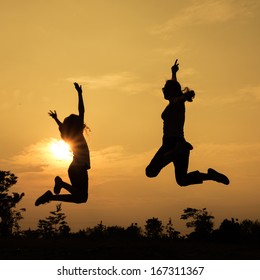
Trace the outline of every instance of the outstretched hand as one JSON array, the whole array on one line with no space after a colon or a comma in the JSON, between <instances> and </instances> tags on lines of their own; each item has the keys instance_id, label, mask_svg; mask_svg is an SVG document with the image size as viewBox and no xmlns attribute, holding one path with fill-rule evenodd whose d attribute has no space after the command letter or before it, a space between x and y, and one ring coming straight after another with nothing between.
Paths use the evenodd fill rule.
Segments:
<instances>
[{"instance_id":1,"label":"outstretched hand","mask_svg":"<svg viewBox=\"0 0 260 280\"><path fill-rule=\"evenodd\" d=\"M74 84L75 88L76 89L78 93L82 93L82 86L75 82Z\"/></svg>"},{"instance_id":2,"label":"outstretched hand","mask_svg":"<svg viewBox=\"0 0 260 280\"><path fill-rule=\"evenodd\" d=\"M50 115L53 119L57 119L57 114L55 110L53 111L50 110L48 114L49 114L49 117Z\"/></svg>"},{"instance_id":3,"label":"outstretched hand","mask_svg":"<svg viewBox=\"0 0 260 280\"><path fill-rule=\"evenodd\" d=\"M177 72L179 70L179 66L178 59L176 59L174 64L171 68L171 70L173 74Z\"/></svg>"}]
</instances>

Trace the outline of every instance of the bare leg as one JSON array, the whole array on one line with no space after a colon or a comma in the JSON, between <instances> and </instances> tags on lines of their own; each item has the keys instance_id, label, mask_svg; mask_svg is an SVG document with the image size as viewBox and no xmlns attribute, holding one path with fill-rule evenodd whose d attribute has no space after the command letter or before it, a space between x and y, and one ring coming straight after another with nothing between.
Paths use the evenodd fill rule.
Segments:
<instances>
[{"instance_id":1,"label":"bare leg","mask_svg":"<svg viewBox=\"0 0 260 280\"><path fill-rule=\"evenodd\" d=\"M81 188L77 187L73 187L73 186L65 182L59 177L57 176L55 179L54 193L57 195L53 195L51 191L46 192L36 200L35 205L38 206L42 204L44 204L51 201L59 201L77 203L83 203L87 202L88 198L88 183L87 176L84 181L83 179L81 182L83 184ZM63 194L61 195L59 194L62 188L66 189L70 194Z\"/></svg>"},{"instance_id":2,"label":"bare leg","mask_svg":"<svg viewBox=\"0 0 260 280\"><path fill-rule=\"evenodd\" d=\"M73 188L72 185L69 184L65 182L58 176L54 178L56 179L55 180L54 193L58 195L63 187L65 189L70 193L76 195L82 194L81 193L77 188Z\"/></svg>"},{"instance_id":3,"label":"bare leg","mask_svg":"<svg viewBox=\"0 0 260 280\"><path fill-rule=\"evenodd\" d=\"M171 162L172 162L172 159L168 157L164 156L167 151L166 147L162 146L161 146L154 156L150 163L149 164L146 168L145 172L147 177L151 177L149 178L155 177L160 173L161 169L162 169Z\"/></svg>"},{"instance_id":4,"label":"bare leg","mask_svg":"<svg viewBox=\"0 0 260 280\"><path fill-rule=\"evenodd\" d=\"M83 194L78 195L68 194L64 194L60 195L52 195L52 197L48 200L51 201L59 201L66 202L79 203L83 203L87 202L88 196L86 195L81 195Z\"/></svg>"},{"instance_id":5,"label":"bare leg","mask_svg":"<svg viewBox=\"0 0 260 280\"><path fill-rule=\"evenodd\" d=\"M65 182L58 176L55 179L54 191L55 195L53 195L51 191L48 191L36 200L35 205L37 206L46 203L50 201L60 201L78 203L83 203L87 202L88 198L88 173L85 166L77 165L73 161L69 168L68 172L71 183L71 185ZM66 189L70 194L59 194L62 188Z\"/></svg>"},{"instance_id":6,"label":"bare leg","mask_svg":"<svg viewBox=\"0 0 260 280\"><path fill-rule=\"evenodd\" d=\"M87 193L73 194L55 195L54 196L50 190L46 192L36 200L35 205L36 206L47 203L51 201L59 201L66 202L79 203L83 203L87 202L88 198L88 194Z\"/></svg>"},{"instance_id":7,"label":"bare leg","mask_svg":"<svg viewBox=\"0 0 260 280\"><path fill-rule=\"evenodd\" d=\"M62 201L67 202L82 203L87 201L88 197L88 193L84 188L80 188L74 187L71 185L65 182L58 176L55 179L54 193L57 195L53 195L50 199L52 201ZM62 188L66 189L70 194L64 194L60 195L60 192ZM86 186L88 183L86 180L85 182Z\"/></svg>"},{"instance_id":8,"label":"bare leg","mask_svg":"<svg viewBox=\"0 0 260 280\"><path fill-rule=\"evenodd\" d=\"M175 174L177 183L181 186L187 186L197 184L202 184L204 180L205 181L209 180L221 183L227 185L229 184L229 180L225 175L218 172L213 169L209 168L207 173L202 173L199 171L188 172L189 158L189 151L186 152L181 154L177 157L175 158L174 162L175 170Z\"/></svg>"}]
</instances>

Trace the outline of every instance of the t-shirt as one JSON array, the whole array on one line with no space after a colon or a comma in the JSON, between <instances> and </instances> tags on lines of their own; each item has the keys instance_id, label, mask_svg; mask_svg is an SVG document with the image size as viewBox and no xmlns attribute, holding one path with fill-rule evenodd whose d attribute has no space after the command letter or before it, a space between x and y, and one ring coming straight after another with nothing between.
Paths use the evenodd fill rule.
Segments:
<instances>
[{"instance_id":1,"label":"t-shirt","mask_svg":"<svg viewBox=\"0 0 260 280\"><path fill-rule=\"evenodd\" d=\"M84 134L80 134L73 138L73 139L70 143L71 148L73 153L73 160L75 164L86 166L86 169L90 169L90 160L89 149L86 141L83 135Z\"/></svg>"},{"instance_id":2,"label":"t-shirt","mask_svg":"<svg viewBox=\"0 0 260 280\"><path fill-rule=\"evenodd\" d=\"M163 120L163 133L164 137L173 137L184 138L184 133L185 113L185 107L184 100L179 97L177 97L173 100L171 100L171 103L166 107L161 116Z\"/></svg>"}]
</instances>

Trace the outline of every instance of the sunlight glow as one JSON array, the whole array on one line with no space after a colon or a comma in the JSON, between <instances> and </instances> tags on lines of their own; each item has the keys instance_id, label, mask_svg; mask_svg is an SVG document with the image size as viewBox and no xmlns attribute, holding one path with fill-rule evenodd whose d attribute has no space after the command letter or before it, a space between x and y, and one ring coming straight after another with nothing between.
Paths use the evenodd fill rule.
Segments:
<instances>
[{"instance_id":1,"label":"sunlight glow","mask_svg":"<svg viewBox=\"0 0 260 280\"><path fill-rule=\"evenodd\" d=\"M63 161L71 161L72 159L72 153L69 145L62 140L53 140L50 145L50 148L51 152L55 159Z\"/></svg>"}]
</instances>

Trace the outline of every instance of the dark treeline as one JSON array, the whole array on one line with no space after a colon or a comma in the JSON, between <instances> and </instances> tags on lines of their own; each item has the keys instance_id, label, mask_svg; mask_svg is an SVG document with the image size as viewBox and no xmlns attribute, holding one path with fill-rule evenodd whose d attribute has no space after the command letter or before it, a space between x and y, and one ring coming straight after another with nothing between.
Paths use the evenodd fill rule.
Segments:
<instances>
[{"instance_id":1,"label":"dark treeline","mask_svg":"<svg viewBox=\"0 0 260 280\"><path fill-rule=\"evenodd\" d=\"M23 214L27 209L18 209L17 205L25 194L10 193L10 188L17 183L17 177L9 171L0 171L0 236L5 237L11 236L43 238L62 237L76 237L96 239L106 238L150 239L190 240L203 240L231 242L244 241L260 242L260 223L258 220L254 221L247 219L240 222L236 218L224 219L218 228L214 230L214 217L208 212L206 208L201 209L189 208L184 209L180 219L185 220L187 227L191 229L191 233L185 236L175 229L171 217L165 225L159 218L154 217L147 219L143 228L136 223L131 224L125 228L119 225L107 226L102 223L102 221L92 228L88 228L82 229L77 232L72 232L66 220L66 216L62 211L61 204L57 204L55 210L50 212L48 217L39 220L36 230L29 229L25 230L20 230L19 221L23 218Z\"/></svg>"},{"instance_id":2,"label":"dark treeline","mask_svg":"<svg viewBox=\"0 0 260 280\"><path fill-rule=\"evenodd\" d=\"M186 220L186 226L193 229L192 233L185 235L181 235L181 233L175 229L171 217L165 225L160 219L154 217L147 219L143 228L136 223L133 223L127 227L117 226L119 225L108 226L104 225L102 221L95 226L82 229L77 232L72 232L66 220L66 215L62 213L61 204L58 204L55 211L51 211L49 216L44 219L40 219L36 230L28 230L16 232L19 236L44 238L61 237L76 237L94 239L144 239L157 240L161 239L170 240L186 240L235 242L246 241L260 242L260 222L247 219L240 222L236 219L224 219L218 228L214 230L214 217L208 213L206 208L200 209L188 208L184 209L181 219Z\"/></svg>"},{"instance_id":3,"label":"dark treeline","mask_svg":"<svg viewBox=\"0 0 260 280\"><path fill-rule=\"evenodd\" d=\"M224 219L218 228L214 230L214 216L205 209L185 208L179 218L184 220L191 233L183 236L175 227L171 217L165 224L157 217L148 218L142 228L135 221L125 228L118 225L108 226L101 221L95 226L82 229L77 232L72 232L65 215L62 211L62 205L58 204L46 217L38 220L37 229L22 230L19 224L26 210L18 206L24 195L10 191L11 187L17 183L17 177L9 171L0 171L0 259L29 259L73 259L77 260L82 259L86 260L129 259L137 260L146 259L185 259L189 260L194 259L260 259L260 225L259 221L244 220L240 222L236 218Z\"/></svg>"}]
</instances>

